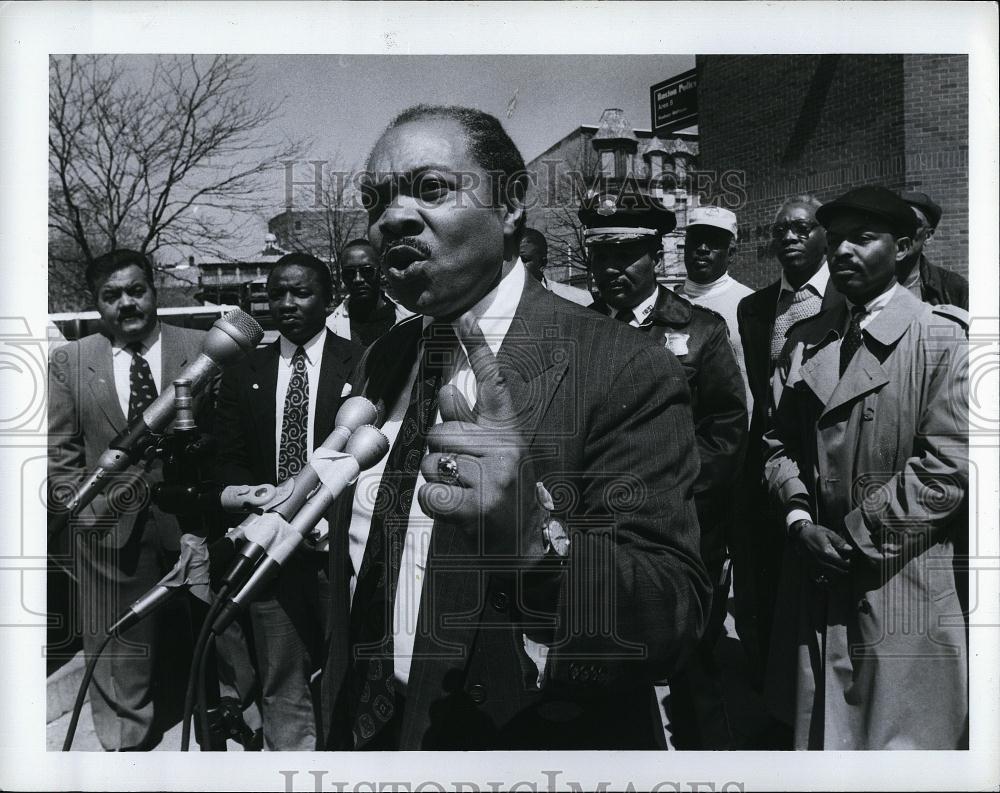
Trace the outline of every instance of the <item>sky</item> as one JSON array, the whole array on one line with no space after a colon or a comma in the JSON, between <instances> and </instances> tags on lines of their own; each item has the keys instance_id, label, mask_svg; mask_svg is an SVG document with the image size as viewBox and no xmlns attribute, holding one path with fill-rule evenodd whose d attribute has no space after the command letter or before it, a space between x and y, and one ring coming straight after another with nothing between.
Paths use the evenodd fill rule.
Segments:
<instances>
[{"instance_id":1,"label":"sky","mask_svg":"<svg viewBox=\"0 0 1000 793\"><path fill-rule=\"evenodd\" d=\"M348 159L363 158L380 131L393 116L410 105L422 102L470 105L499 116L527 161L582 123L595 124L606 107L621 107L636 127L650 128L649 86L694 67L694 55L588 55L442 56L336 55L306 56L262 56L255 58L261 86L273 98L285 97L285 130L312 137L317 151L339 148ZM516 92L516 106L509 120L506 116L507 106Z\"/></svg>"},{"instance_id":2,"label":"sky","mask_svg":"<svg viewBox=\"0 0 1000 793\"><path fill-rule=\"evenodd\" d=\"M581 124L596 124L604 108L621 107L635 128L650 128L649 86L694 67L694 55L583 55L368 55L254 56L260 100L282 102L283 112L268 135L277 139L298 137L310 141L305 160L329 160L337 155L346 166L361 165L380 132L399 111L419 102L471 105L500 117L527 162ZM283 211L284 174L276 171L271 211L265 209L264 218ZM266 229L262 221L259 232L241 243L253 247L262 243ZM308 179L312 166L306 165L294 178ZM510 119L506 111L517 94Z\"/></svg>"}]
</instances>

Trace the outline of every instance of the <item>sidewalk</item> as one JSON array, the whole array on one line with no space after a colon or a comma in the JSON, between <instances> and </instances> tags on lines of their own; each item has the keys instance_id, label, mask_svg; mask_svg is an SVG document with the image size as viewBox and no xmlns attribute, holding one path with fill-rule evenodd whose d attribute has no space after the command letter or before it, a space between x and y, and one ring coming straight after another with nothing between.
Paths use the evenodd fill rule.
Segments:
<instances>
[{"instance_id":1,"label":"sidewalk","mask_svg":"<svg viewBox=\"0 0 1000 793\"><path fill-rule=\"evenodd\" d=\"M51 751L60 751L66 736L71 718L71 712L85 670L85 661L81 652L49 677L47 683L47 707L46 750ZM95 733L88 694L83 707L74 738L72 751L104 751ZM180 751L181 745L182 728L179 721L166 731L161 742L153 751ZM243 751L243 747L230 739L227 743L227 751ZM192 735L191 751L200 751Z\"/></svg>"},{"instance_id":2,"label":"sidewalk","mask_svg":"<svg viewBox=\"0 0 1000 793\"><path fill-rule=\"evenodd\" d=\"M729 718L734 735L739 743L750 748L756 748L757 739L769 728L766 713L760 697L749 685L745 657L736 634L730 598L724 633L716 650L716 655L723 672L723 693ZM84 671L84 662L82 651L70 662L49 677L47 684L48 704L46 746L49 751L60 751L69 725L71 711ZM73 743L73 751L102 751L95 733L88 699L83 708ZM181 726L179 722L170 728L154 751L179 751L181 742ZM664 708L669 694L669 686L657 686L656 691L668 745L673 749L669 720ZM243 751L243 747L231 740L227 742L229 751ZM191 751L198 751L197 743L192 739Z\"/></svg>"}]
</instances>

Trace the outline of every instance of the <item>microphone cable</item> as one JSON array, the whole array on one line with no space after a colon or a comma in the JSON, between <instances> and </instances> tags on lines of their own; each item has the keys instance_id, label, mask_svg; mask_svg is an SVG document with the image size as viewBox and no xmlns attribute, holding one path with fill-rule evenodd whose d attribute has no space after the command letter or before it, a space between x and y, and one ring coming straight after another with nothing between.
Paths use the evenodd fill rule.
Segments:
<instances>
[{"instance_id":1,"label":"microphone cable","mask_svg":"<svg viewBox=\"0 0 1000 793\"><path fill-rule=\"evenodd\" d=\"M218 613L222 608L232 585L230 582L224 582L220 588L213 602L206 613L192 652L192 660L185 695L182 723L181 751L189 751L192 716L197 692L200 706L205 700L203 660L212 634L211 627ZM208 740L207 731L203 731L203 740ZM204 721L202 728L207 722L207 713Z\"/></svg>"},{"instance_id":2,"label":"microphone cable","mask_svg":"<svg viewBox=\"0 0 1000 793\"><path fill-rule=\"evenodd\" d=\"M85 671L75 702L70 722L62 748L62 752L68 752L71 748L88 688L94 673L98 659L110 641L115 636L115 631L109 631L96 652L87 661Z\"/></svg>"}]
</instances>

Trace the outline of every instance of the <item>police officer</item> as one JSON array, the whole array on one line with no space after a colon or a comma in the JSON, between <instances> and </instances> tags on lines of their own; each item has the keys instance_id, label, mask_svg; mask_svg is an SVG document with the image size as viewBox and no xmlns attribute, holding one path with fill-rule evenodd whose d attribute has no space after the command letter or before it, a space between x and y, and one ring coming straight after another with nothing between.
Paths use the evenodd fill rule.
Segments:
<instances>
[{"instance_id":1,"label":"police officer","mask_svg":"<svg viewBox=\"0 0 1000 793\"><path fill-rule=\"evenodd\" d=\"M663 235L675 227L675 216L654 198L641 193L624 191L592 195L577 213L584 226L589 255L589 268L601 298L591 307L632 326L677 356L688 378L701 469L695 490L703 559L715 584L713 609L703 640L687 668L671 679L671 720L676 748L723 749L732 745L713 650L721 634L729 588L725 537L731 518L731 484L739 469L747 423L744 387L724 318L708 309L695 305L656 282L655 267Z\"/></svg>"}]
</instances>

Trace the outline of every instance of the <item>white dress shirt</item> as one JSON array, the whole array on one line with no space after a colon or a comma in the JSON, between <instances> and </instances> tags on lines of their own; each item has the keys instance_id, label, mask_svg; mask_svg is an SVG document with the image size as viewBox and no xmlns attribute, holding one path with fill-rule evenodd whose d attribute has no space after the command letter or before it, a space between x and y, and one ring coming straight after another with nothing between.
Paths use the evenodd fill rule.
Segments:
<instances>
[{"instance_id":1,"label":"white dress shirt","mask_svg":"<svg viewBox=\"0 0 1000 793\"><path fill-rule=\"evenodd\" d=\"M112 339L112 364L116 391L123 414L127 417L131 387L130 380L130 374L133 354L126 347L127 343ZM162 393L162 363L160 326L158 321L142 341L142 354L149 365L158 395Z\"/></svg>"},{"instance_id":2,"label":"white dress shirt","mask_svg":"<svg viewBox=\"0 0 1000 793\"><path fill-rule=\"evenodd\" d=\"M864 309L865 313L859 324L862 330L868 326L886 306L891 300L896 291L900 287L898 283L894 281L886 291L864 304ZM855 304L847 301L849 307L854 308Z\"/></svg>"},{"instance_id":3,"label":"white dress shirt","mask_svg":"<svg viewBox=\"0 0 1000 793\"><path fill-rule=\"evenodd\" d=\"M424 514L415 495L410 510L408 527L401 558L393 617L394 674L397 681L405 686L409 676L433 520ZM492 352L496 356L508 331L525 284L526 272L519 260L504 265L505 272L499 284L471 309ZM349 549L353 570L350 586L352 599L372 521L372 507L386 464L388 455L374 467L361 474L357 484L349 533ZM418 355L399 397L389 410L382 430L389 441L390 447L394 444L409 402L409 397L417 372L419 359ZM465 397L471 408L476 404L476 381L463 347L461 348L452 370L443 382L455 385ZM422 322L425 328L433 321L428 317L414 318L409 322ZM426 481L419 473L414 488L414 495ZM440 423L440 412L432 423Z\"/></svg>"},{"instance_id":4,"label":"white dress shirt","mask_svg":"<svg viewBox=\"0 0 1000 793\"><path fill-rule=\"evenodd\" d=\"M658 295L658 291L655 287L650 296L631 309L616 309L612 316L617 318L619 314L631 310L633 317L628 323L630 326L638 328L646 321L654 309Z\"/></svg>"},{"instance_id":5,"label":"white dress shirt","mask_svg":"<svg viewBox=\"0 0 1000 793\"><path fill-rule=\"evenodd\" d=\"M320 374L326 331L325 326L321 331L302 345L305 353L309 393L307 425L307 453L310 457L314 446L314 431ZM298 346L283 336L279 336L279 352L275 398L275 471L277 471L281 442L281 434L286 394L292 374L292 360Z\"/></svg>"},{"instance_id":6,"label":"white dress shirt","mask_svg":"<svg viewBox=\"0 0 1000 793\"><path fill-rule=\"evenodd\" d=\"M825 295L826 290L829 280L829 267L825 259L816 272L803 286L808 288L821 298ZM794 293L799 290L788 282L784 272L782 272L779 299L781 292L789 292Z\"/></svg>"}]
</instances>

